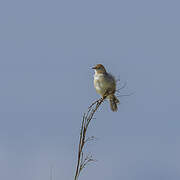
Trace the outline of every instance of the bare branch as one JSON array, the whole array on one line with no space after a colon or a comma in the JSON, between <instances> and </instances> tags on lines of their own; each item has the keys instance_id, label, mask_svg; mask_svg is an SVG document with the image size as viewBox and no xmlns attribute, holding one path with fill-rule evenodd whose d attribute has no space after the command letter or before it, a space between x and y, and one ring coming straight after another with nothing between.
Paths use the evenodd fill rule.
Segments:
<instances>
[{"instance_id":1,"label":"bare branch","mask_svg":"<svg viewBox=\"0 0 180 180\"><path fill-rule=\"evenodd\" d=\"M97 140L97 138L93 136L89 137L85 140L85 143L88 143L86 142Z\"/></svg>"},{"instance_id":2,"label":"bare branch","mask_svg":"<svg viewBox=\"0 0 180 180\"><path fill-rule=\"evenodd\" d=\"M87 155L84 159L84 153L83 151L85 143L95 140L95 138L94 136L88 137L86 140L86 135L89 124L93 118L93 117L95 113L98 109L99 107L103 102L107 96L104 96L104 97L97 100L90 105L88 109L87 113L84 113L82 122L81 126L80 135L78 151L78 158L74 180L78 180L78 178L81 172L85 167L85 166L91 162L95 162L96 160L93 159L92 156Z\"/></svg>"},{"instance_id":3,"label":"bare branch","mask_svg":"<svg viewBox=\"0 0 180 180\"><path fill-rule=\"evenodd\" d=\"M123 95L119 94L121 95L117 95L117 97L121 97L130 96L136 93L131 93L129 94L121 94Z\"/></svg>"},{"instance_id":4,"label":"bare branch","mask_svg":"<svg viewBox=\"0 0 180 180\"><path fill-rule=\"evenodd\" d=\"M124 89L127 85L126 81L121 87L116 90L116 92L120 92L120 90Z\"/></svg>"}]
</instances>

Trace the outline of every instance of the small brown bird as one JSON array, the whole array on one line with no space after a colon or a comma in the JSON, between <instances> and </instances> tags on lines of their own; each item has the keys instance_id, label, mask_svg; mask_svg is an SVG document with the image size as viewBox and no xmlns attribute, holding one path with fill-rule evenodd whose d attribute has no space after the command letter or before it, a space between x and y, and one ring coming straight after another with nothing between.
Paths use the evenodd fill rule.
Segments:
<instances>
[{"instance_id":1,"label":"small brown bird","mask_svg":"<svg viewBox=\"0 0 180 180\"><path fill-rule=\"evenodd\" d=\"M116 89L116 81L114 77L111 74L107 73L105 67L101 64L97 64L93 69L95 70L94 79L94 86L96 90L96 92L102 96L103 97L108 96L105 98L109 99L111 110L115 112L116 111L118 110L117 103L118 105L119 101L115 95Z\"/></svg>"}]
</instances>

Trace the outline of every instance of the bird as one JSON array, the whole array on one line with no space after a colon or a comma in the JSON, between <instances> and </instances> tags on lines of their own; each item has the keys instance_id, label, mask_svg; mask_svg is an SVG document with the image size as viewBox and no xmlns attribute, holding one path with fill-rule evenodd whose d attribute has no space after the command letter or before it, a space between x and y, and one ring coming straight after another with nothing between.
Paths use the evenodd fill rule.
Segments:
<instances>
[{"instance_id":1,"label":"bird","mask_svg":"<svg viewBox=\"0 0 180 180\"><path fill-rule=\"evenodd\" d=\"M116 112L118 109L117 105L119 102L118 98L115 96L116 88L116 81L113 75L112 75L106 71L105 67L101 64L97 64L97 65L91 68L95 70L94 79L94 86L97 93L100 94L101 97L104 98L108 99L110 103L110 107L113 112Z\"/></svg>"}]
</instances>

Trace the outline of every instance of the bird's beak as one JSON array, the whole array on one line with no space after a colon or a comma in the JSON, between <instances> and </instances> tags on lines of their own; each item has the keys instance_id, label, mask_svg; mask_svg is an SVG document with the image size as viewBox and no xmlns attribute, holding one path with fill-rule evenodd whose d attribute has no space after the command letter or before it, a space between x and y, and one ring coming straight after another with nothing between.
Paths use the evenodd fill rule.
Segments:
<instances>
[{"instance_id":1,"label":"bird's beak","mask_svg":"<svg viewBox=\"0 0 180 180\"><path fill-rule=\"evenodd\" d=\"M96 67L92 67L92 69L96 69Z\"/></svg>"}]
</instances>

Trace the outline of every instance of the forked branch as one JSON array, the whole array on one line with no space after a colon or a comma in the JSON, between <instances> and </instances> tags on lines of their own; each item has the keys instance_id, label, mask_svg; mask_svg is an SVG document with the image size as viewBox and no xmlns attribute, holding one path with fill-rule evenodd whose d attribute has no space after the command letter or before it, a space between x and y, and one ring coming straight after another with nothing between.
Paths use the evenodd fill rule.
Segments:
<instances>
[{"instance_id":1,"label":"forked branch","mask_svg":"<svg viewBox=\"0 0 180 180\"><path fill-rule=\"evenodd\" d=\"M78 158L77 162L76 171L75 175L74 180L78 180L78 178L81 172L85 167L88 164L95 161L92 157L91 155L86 155L84 158L84 151L83 153L84 147L84 145L88 142L94 140L94 136L86 138L86 135L88 127L91 121L92 120L95 113L98 109L101 104L102 104L106 97L103 97L92 103L89 107L87 113L84 114L83 117L80 133L79 145L78 150Z\"/></svg>"}]
</instances>

